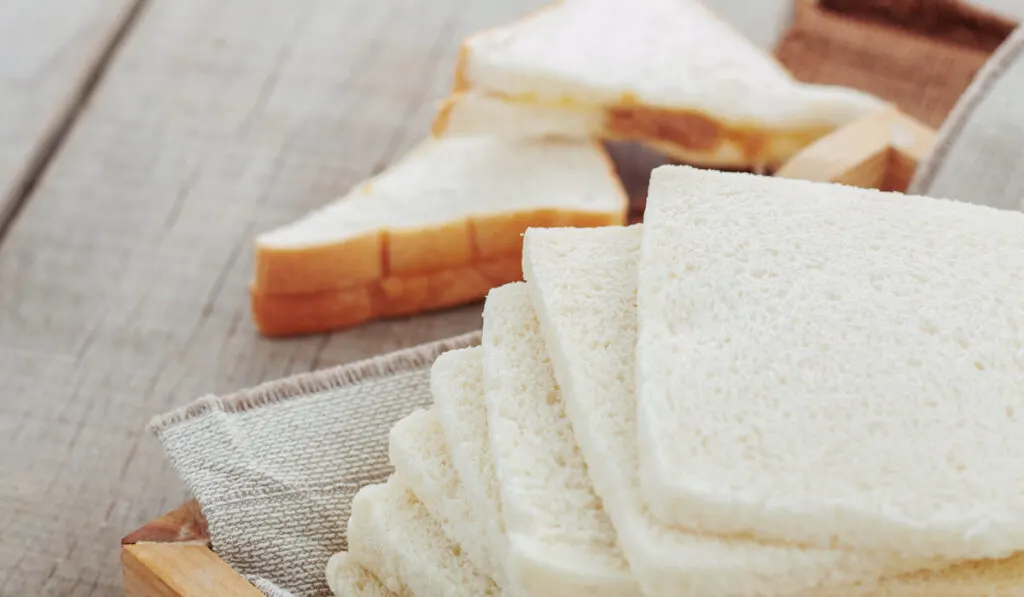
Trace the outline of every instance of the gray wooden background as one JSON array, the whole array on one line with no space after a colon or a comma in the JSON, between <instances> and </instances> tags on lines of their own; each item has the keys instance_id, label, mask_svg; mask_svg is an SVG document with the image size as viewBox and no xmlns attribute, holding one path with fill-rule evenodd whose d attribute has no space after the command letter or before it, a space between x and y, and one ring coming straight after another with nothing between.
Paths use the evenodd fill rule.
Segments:
<instances>
[{"instance_id":1,"label":"gray wooden background","mask_svg":"<svg viewBox=\"0 0 1024 597\"><path fill-rule=\"evenodd\" d=\"M545 2L541 0L0 0L0 596L89 596L122 594L117 561L119 539L127 532L186 499L185 491L143 428L150 417L203 395L233 390L292 373L339 364L384 351L469 330L478 325L478 307L368 326L337 335L280 341L259 339L250 323L247 294L253 233L295 218L381 168L425 135L436 102L448 89L459 38L478 28L508 20ZM786 21L789 0L714 0L756 41L769 47ZM1024 13L1021 0L988 0L997 7Z\"/></svg>"}]
</instances>

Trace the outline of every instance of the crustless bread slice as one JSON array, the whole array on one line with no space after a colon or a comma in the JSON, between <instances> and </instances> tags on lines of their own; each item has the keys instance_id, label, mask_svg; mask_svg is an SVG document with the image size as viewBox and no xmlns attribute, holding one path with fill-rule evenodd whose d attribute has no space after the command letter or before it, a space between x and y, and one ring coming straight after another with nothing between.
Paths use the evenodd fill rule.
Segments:
<instances>
[{"instance_id":1,"label":"crustless bread slice","mask_svg":"<svg viewBox=\"0 0 1024 597\"><path fill-rule=\"evenodd\" d=\"M405 483L393 475L385 484L366 486L354 496L348 528L349 555L387 586L403 586L415 595L454 597L496 597L501 594L494 582L475 568L459 546L445 535L438 521L434 519Z\"/></svg>"},{"instance_id":2,"label":"crustless bread slice","mask_svg":"<svg viewBox=\"0 0 1024 597\"><path fill-rule=\"evenodd\" d=\"M746 533L786 541L954 559L1002 557L1024 549L1024 310L1024 215L963 203L834 185L662 166L652 175L638 276L637 429L643 497L659 519L720 533Z\"/></svg>"},{"instance_id":3,"label":"crustless bread slice","mask_svg":"<svg viewBox=\"0 0 1024 597\"><path fill-rule=\"evenodd\" d=\"M329 587L336 597L414 597L411 593L397 583L393 583L387 587L352 558L345 552L339 552L330 558L326 567L326 575Z\"/></svg>"},{"instance_id":4,"label":"crustless bread slice","mask_svg":"<svg viewBox=\"0 0 1024 597\"><path fill-rule=\"evenodd\" d=\"M636 337L636 274L642 226L585 230L556 229L527 231L524 246L524 270L545 343L589 476L617 533L620 545L647 597L793 595L832 585L877 582L878 578L943 564L933 560L903 559L887 553L864 553L761 542L748 537L724 538L667 525L653 518L641 499L637 468L636 406L634 372ZM673 412L664 412L664 418L674 420Z\"/></svg>"},{"instance_id":5,"label":"crustless bread slice","mask_svg":"<svg viewBox=\"0 0 1024 597\"><path fill-rule=\"evenodd\" d=\"M494 577L495 568L481 521L483 517L477 515L452 460L436 409L416 411L398 422L390 431L389 456L397 475L403 479L434 519L438 521L447 536L462 549L474 566L485 575Z\"/></svg>"},{"instance_id":6,"label":"crustless bread slice","mask_svg":"<svg viewBox=\"0 0 1024 597\"><path fill-rule=\"evenodd\" d=\"M492 459L498 479L503 520L509 543L507 560L511 575L523 595L553 594L567 597L640 596L639 589L617 544L616 535L593 490L552 373L525 285L519 282L490 291L484 307L483 357L484 385Z\"/></svg>"},{"instance_id":7,"label":"crustless bread slice","mask_svg":"<svg viewBox=\"0 0 1024 597\"><path fill-rule=\"evenodd\" d=\"M449 351L437 357L431 369L430 384L435 410L447 444L450 456L464 489L464 495L474 515L474 530L489 548L489 557L496 582L503 588L513 587L505 566L507 547L498 494L498 483L491 456L483 394L482 349L477 347Z\"/></svg>"}]
</instances>

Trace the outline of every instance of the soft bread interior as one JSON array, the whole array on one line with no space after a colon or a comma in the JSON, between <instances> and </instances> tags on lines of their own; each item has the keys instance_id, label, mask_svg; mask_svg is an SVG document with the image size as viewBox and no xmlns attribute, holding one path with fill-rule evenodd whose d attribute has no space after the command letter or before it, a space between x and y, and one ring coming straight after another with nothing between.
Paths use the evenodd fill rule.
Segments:
<instances>
[{"instance_id":1,"label":"soft bread interior","mask_svg":"<svg viewBox=\"0 0 1024 597\"><path fill-rule=\"evenodd\" d=\"M555 594L569 596L640 596L639 589L617 544L616 534L595 495L559 394L525 284L517 283L492 290L485 301L483 339L484 401L487 406L491 451L498 477L506 530L512 544L509 559L518 573L516 577L524 595Z\"/></svg>"},{"instance_id":2,"label":"soft bread interior","mask_svg":"<svg viewBox=\"0 0 1024 597\"><path fill-rule=\"evenodd\" d=\"M524 241L524 270L549 357L593 485L618 534L619 543L644 591L651 597L675 595L755 595L796 593L811 587L877 582L880 578L943 563L930 560L902 559L892 554L804 548L782 544L760 542L748 537L724 538L673 528L652 518L641 498L637 472L636 403L634 381L636 333L636 274L642 226L597 229L581 235L569 229L529 230Z\"/></svg>"},{"instance_id":3,"label":"soft bread interior","mask_svg":"<svg viewBox=\"0 0 1024 597\"><path fill-rule=\"evenodd\" d=\"M387 586L404 586L415 595L443 595L453 597L498 597L500 592L494 582L474 567L459 545L451 541L406 484L393 475L385 484L365 486L353 498L352 511L348 526L349 555Z\"/></svg>"},{"instance_id":4,"label":"soft bread interior","mask_svg":"<svg viewBox=\"0 0 1024 597\"><path fill-rule=\"evenodd\" d=\"M438 357L431 368L430 385L438 420L450 452L452 461L465 490L465 496L474 514L476 531L488 545L491 567L497 583L504 588L512 587L515 580L508 577L506 562L508 539L505 532L498 491L498 482L491 453L483 395L482 350L479 346L446 352Z\"/></svg>"},{"instance_id":5,"label":"soft bread interior","mask_svg":"<svg viewBox=\"0 0 1024 597\"><path fill-rule=\"evenodd\" d=\"M326 574L328 585L336 597L414 597L405 588L394 583L388 588L345 552L338 552L329 559L326 569Z\"/></svg>"},{"instance_id":6,"label":"soft bread interior","mask_svg":"<svg viewBox=\"0 0 1024 597\"><path fill-rule=\"evenodd\" d=\"M441 526L447 537L460 546L473 565L485 575L493 577L495 568L492 563L481 518L475 515L474 509L451 458L442 428L435 409L416 411L398 422L391 430L389 444L389 456L397 475L408 483L409 487L431 515Z\"/></svg>"},{"instance_id":7,"label":"soft bread interior","mask_svg":"<svg viewBox=\"0 0 1024 597\"><path fill-rule=\"evenodd\" d=\"M787 542L958 560L1007 556L1024 548L1024 470L1020 467L1024 418L1019 412L1024 379L1024 355L1017 330L1024 329L1024 313L1015 297L1024 295L1024 215L969 204L837 185L663 166L652 177L638 270L637 427L642 494L660 520L720 533L748 533Z\"/></svg>"}]
</instances>

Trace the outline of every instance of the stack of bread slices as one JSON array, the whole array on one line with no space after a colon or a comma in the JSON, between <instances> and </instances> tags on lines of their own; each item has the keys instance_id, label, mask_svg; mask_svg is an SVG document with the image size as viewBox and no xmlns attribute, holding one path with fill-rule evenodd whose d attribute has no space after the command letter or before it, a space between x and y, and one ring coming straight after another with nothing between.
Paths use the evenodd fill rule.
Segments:
<instances>
[{"instance_id":1,"label":"stack of bread slices","mask_svg":"<svg viewBox=\"0 0 1024 597\"><path fill-rule=\"evenodd\" d=\"M442 354L431 369L432 408L413 413L392 428L389 450L395 472L386 483L364 487L352 502L347 551L332 558L326 574L336 595L749 597L776 596L974 597L1024 595L1024 434L1024 215L954 202L825 184L666 166L653 171L644 225L587 229L530 229L524 237L524 282L497 287L486 297L482 346Z\"/></svg>"},{"instance_id":2,"label":"stack of bread slices","mask_svg":"<svg viewBox=\"0 0 1024 597\"><path fill-rule=\"evenodd\" d=\"M771 171L799 150L837 128L884 106L877 98L849 89L801 84L769 56L695 0L563 0L517 22L476 33L463 42L452 94L437 114L432 136L374 178L358 184L336 202L257 238L251 300L254 321L263 335L278 336L321 332L348 327L382 317L405 316L482 299L490 288L520 279L520 236L527 227L586 227L624 224L629 202L602 143L606 140L641 142L686 164L744 170Z\"/></svg>"}]
</instances>

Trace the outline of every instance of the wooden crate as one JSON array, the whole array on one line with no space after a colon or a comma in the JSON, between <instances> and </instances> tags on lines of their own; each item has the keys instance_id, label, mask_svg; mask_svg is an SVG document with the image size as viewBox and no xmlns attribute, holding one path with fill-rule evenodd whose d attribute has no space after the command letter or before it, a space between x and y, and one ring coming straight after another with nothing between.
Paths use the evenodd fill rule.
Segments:
<instances>
[{"instance_id":1,"label":"wooden crate","mask_svg":"<svg viewBox=\"0 0 1024 597\"><path fill-rule=\"evenodd\" d=\"M190 501L177 509L148 523L122 539L121 559L126 597L258 597L262 594L216 555L211 548L206 522L196 502ZM820 140L797 155L777 172L776 176L842 184L893 191L905 191L918 165L934 144L934 131L896 110L887 110L853 123Z\"/></svg>"}]
</instances>

